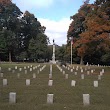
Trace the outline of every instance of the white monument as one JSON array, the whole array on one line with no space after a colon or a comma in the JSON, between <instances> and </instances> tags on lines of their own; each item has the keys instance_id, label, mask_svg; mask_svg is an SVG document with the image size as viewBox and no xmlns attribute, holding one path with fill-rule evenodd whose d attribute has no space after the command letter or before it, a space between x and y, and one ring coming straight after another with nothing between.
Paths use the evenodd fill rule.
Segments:
<instances>
[{"instance_id":1,"label":"white monument","mask_svg":"<svg viewBox=\"0 0 110 110\"><path fill-rule=\"evenodd\" d=\"M55 57L55 47L54 38L53 40L53 49L52 62L54 64L56 64Z\"/></svg>"}]
</instances>

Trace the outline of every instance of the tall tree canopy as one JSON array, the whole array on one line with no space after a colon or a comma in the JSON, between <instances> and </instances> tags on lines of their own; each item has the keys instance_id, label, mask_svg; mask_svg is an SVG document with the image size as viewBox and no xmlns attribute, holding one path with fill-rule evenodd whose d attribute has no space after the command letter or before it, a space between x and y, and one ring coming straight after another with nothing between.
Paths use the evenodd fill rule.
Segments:
<instances>
[{"instance_id":1,"label":"tall tree canopy","mask_svg":"<svg viewBox=\"0 0 110 110\"><path fill-rule=\"evenodd\" d=\"M23 14L18 7L14 4L13 4L11 0L0 0L0 59L3 60L7 60L12 61L12 59L15 60L22 60L26 59L37 60L38 56L42 54L42 57L39 58L44 58L45 55L45 51L49 48L47 48L48 40L49 40L47 36L45 34L45 29L47 29L43 26L41 26L41 24L34 15L27 11L23 12L25 13Z\"/></svg>"},{"instance_id":2,"label":"tall tree canopy","mask_svg":"<svg viewBox=\"0 0 110 110\"><path fill-rule=\"evenodd\" d=\"M77 51L77 55L80 56L81 60L80 63L83 64L84 59L86 62L95 63L105 63L104 60L104 59L109 58L108 55L109 55L108 52L110 52L110 1L108 0L95 0L97 1L93 4L90 4L84 3L80 8L78 12L78 13L73 16L71 16L71 19L73 19L72 23L71 23L69 28L67 37L73 37L74 43L74 47ZM105 57L106 55L106 58L105 58L104 55Z\"/></svg>"}]
</instances>

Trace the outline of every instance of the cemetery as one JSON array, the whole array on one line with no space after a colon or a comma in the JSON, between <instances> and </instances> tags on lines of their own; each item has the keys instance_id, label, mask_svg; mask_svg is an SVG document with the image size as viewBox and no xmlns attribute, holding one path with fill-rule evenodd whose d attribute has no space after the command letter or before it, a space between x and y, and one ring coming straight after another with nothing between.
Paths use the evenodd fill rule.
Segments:
<instances>
[{"instance_id":1,"label":"cemetery","mask_svg":"<svg viewBox=\"0 0 110 110\"><path fill-rule=\"evenodd\" d=\"M21 2L18 0L0 0L0 110L110 110L110 0L81 0L82 2L81 4L79 0L35 0L29 1L29 0ZM26 10L21 8L27 8ZM74 13L74 15L70 15ZM53 39L53 43L51 42Z\"/></svg>"},{"instance_id":2,"label":"cemetery","mask_svg":"<svg viewBox=\"0 0 110 110\"><path fill-rule=\"evenodd\" d=\"M76 65L74 65L76 64L64 66L66 65L61 66L57 64L47 63L38 64L36 63L19 63L21 64L13 63L1 63L0 66L0 110L57 110L75 110L109 110L110 108L110 73L109 75L110 68L109 66L85 65Z\"/></svg>"}]
</instances>

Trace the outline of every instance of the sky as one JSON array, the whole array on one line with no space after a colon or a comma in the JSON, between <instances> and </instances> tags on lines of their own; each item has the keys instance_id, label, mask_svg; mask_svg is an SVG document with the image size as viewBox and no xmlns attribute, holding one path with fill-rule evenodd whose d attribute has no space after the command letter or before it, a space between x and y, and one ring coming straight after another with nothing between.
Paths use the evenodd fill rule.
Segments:
<instances>
[{"instance_id":1,"label":"sky","mask_svg":"<svg viewBox=\"0 0 110 110\"><path fill-rule=\"evenodd\" d=\"M67 33L69 26L72 21L70 20L70 16L73 16L76 12L77 14L78 10L83 3L84 0L12 0L12 2L16 4L22 12L25 12L26 10L35 15L35 16L41 24L41 25L46 27L46 29L45 33L48 37L50 41L50 44L52 44L53 39L55 40L55 44L56 44L60 46L67 43ZM90 3L94 3L95 0L90 0Z\"/></svg>"}]
</instances>

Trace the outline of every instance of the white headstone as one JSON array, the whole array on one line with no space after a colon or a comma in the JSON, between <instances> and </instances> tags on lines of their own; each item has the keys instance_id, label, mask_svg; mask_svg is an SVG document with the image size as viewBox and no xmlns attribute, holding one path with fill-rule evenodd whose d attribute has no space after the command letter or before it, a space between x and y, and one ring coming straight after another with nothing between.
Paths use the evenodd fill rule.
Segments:
<instances>
[{"instance_id":1,"label":"white headstone","mask_svg":"<svg viewBox=\"0 0 110 110\"><path fill-rule=\"evenodd\" d=\"M81 79L84 79L84 74L81 74Z\"/></svg>"},{"instance_id":2,"label":"white headstone","mask_svg":"<svg viewBox=\"0 0 110 110\"><path fill-rule=\"evenodd\" d=\"M77 75L77 72L74 72L75 75Z\"/></svg>"},{"instance_id":3,"label":"white headstone","mask_svg":"<svg viewBox=\"0 0 110 110\"><path fill-rule=\"evenodd\" d=\"M30 68L30 73L32 70L32 68Z\"/></svg>"},{"instance_id":4,"label":"white headstone","mask_svg":"<svg viewBox=\"0 0 110 110\"><path fill-rule=\"evenodd\" d=\"M27 74L27 70L25 70L25 74Z\"/></svg>"},{"instance_id":5,"label":"white headstone","mask_svg":"<svg viewBox=\"0 0 110 110\"><path fill-rule=\"evenodd\" d=\"M90 75L90 71L87 71L87 75Z\"/></svg>"},{"instance_id":6,"label":"white headstone","mask_svg":"<svg viewBox=\"0 0 110 110\"><path fill-rule=\"evenodd\" d=\"M7 85L7 79L3 79L3 86Z\"/></svg>"},{"instance_id":7,"label":"white headstone","mask_svg":"<svg viewBox=\"0 0 110 110\"><path fill-rule=\"evenodd\" d=\"M101 70L100 72L100 76L103 76L103 72Z\"/></svg>"},{"instance_id":8,"label":"white headstone","mask_svg":"<svg viewBox=\"0 0 110 110\"><path fill-rule=\"evenodd\" d=\"M65 74L65 79L68 79L68 74Z\"/></svg>"},{"instance_id":9,"label":"white headstone","mask_svg":"<svg viewBox=\"0 0 110 110\"><path fill-rule=\"evenodd\" d=\"M15 69L17 69L17 66L15 66Z\"/></svg>"},{"instance_id":10,"label":"white headstone","mask_svg":"<svg viewBox=\"0 0 110 110\"><path fill-rule=\"evenodd\" d=\"M98 80L101 80L101 75L98 75Z\"/></svg>"},{"instance_id":11,"label":"white headstone","mask_svg":"<svg viewBox=\"0 0 110 110\"><path fill-rule=\"evenodd\" d=\"M98 81L94 81L94 87L98 87Z\"/></svg>"},{"instance_id":12,"label":"white headstone","mask_svg":"<svg viewBox=\"0 0 110 110\"><path fill-rule=\"evenodd\" d=\"M53 104L53 95L55 94L47 94L47 104Z\"/></svg>"},{"instance_id":13,"label":"white headstone","mask_svg":"<svg viewBox=\"0 0 110 110\"><path fill-rule=\"evenodd\" d=\"M88 94L83 94L83 102L84 106L86 106L90 104L90 95Z\"/></svg>"},{"instance_id":14,"label":"white headstone","mask_svg":"<svg viewBox=\"0 0 110 110\"><path fill-rule=\"evenodd\" d=\"M73 72L73 69L71 69L71 72Z\"/></svg>"},{"instance_id":15,"label":"white headstone","mask_svg":"<svg viewBox=\"0 0 110 110\"><path fill-rule=\"evenodd\" d=\"M26 84L27 86L30 85L30 79L26 79Z\"/></svg>"},{"instance_id":16,"label":"white headstone","mask_svg":"<svg viewBox=\"0 0 110 110\"><path fill-rule=\"evenodd\" d=\"M83 69L81 69L81 73L83 73Z\"/></svg>"},{"instance_id":17,"label":"white headstone","mask_svg":"<svg viewBox=\"0 0 110 110\"><path fill-rule=\"evenodd\" d=\"M22 68L19 68L19 71L22 71Z\"/></svg>"},{"instance_id":18,"label":"white headstone","mask_svg":"<svg viewBox=\"0 0 110 110\"><path fill-rule=\"evenodd\" d=\"M74 80L71 81L71 86L74 86L75 88L76 81Z\"/></svg>"},{"instance_id":19,"label":"white headstone","mask_svg":"<svg viewBox=\"0 0 110 110\"><path fill-rule=\"evenodd\" d=\"M93 71L95 70L91 70L91 73L95 72Z\"/></svg>"},{"instance_id":20,"label":"white headstone","mask_svg":"<svg viewBox=\"0 0 110 110\"><path fill-rule=\"evenodd\" d=\"M63 71L63 76L65 73L65 71Z\"/></svg>"},{"instance_id":21,"label":"white headstone","mask_svg":"<svg viewBox=\"0 0 110 110\"><path fill-rule=\"evenodd\" d=\"M36 74L34 72L33 74L33 78L36 78Z\"/></svg>"},{"instance_id":22,"label":"white headstone","mask_svg":"<svg viewBox=\"0 0 110 110\"><path fill-rule=\"evenodd\" d=\"M53 84L53 80L49 80L48 82L48 86L52 86Z\"/></svg>"},{"instance_id":23,"label":"white headstone","mask_svg":"<svg viewBox=\"0 0 110 110\"><path fill-rule=\"evenodd\" d=\"M14 92L10 92L9 95L9 103L16 103L16 93Z\"/></svg>"},{"instance_id":24,"label":"white headstone","mask_svg":"<svg viewBox=\"0 0 110 110\"><path fill-rule=\"evenodd\" d=\"M11 71L11 68L8 68L8 71Z\"/></svg>"},{"instance_id":25,"label":"white headstone","mask_svg":"<svg viewBox=\"0 0 110 110\"><path fill-rule=\"evenodd\" d=\"M26 66L24 66L24 69L26 69Z\"/></svg>"},{"instance_id":26,"label":"white headstone","mask_svg":"<svg viewBox=\"0 0 110 110\"><path fill-rule=\"evenodd\" d=\"M102 69L102 73L106 72L104 71L106 70Z\"/></svg>"}]
</instances>

